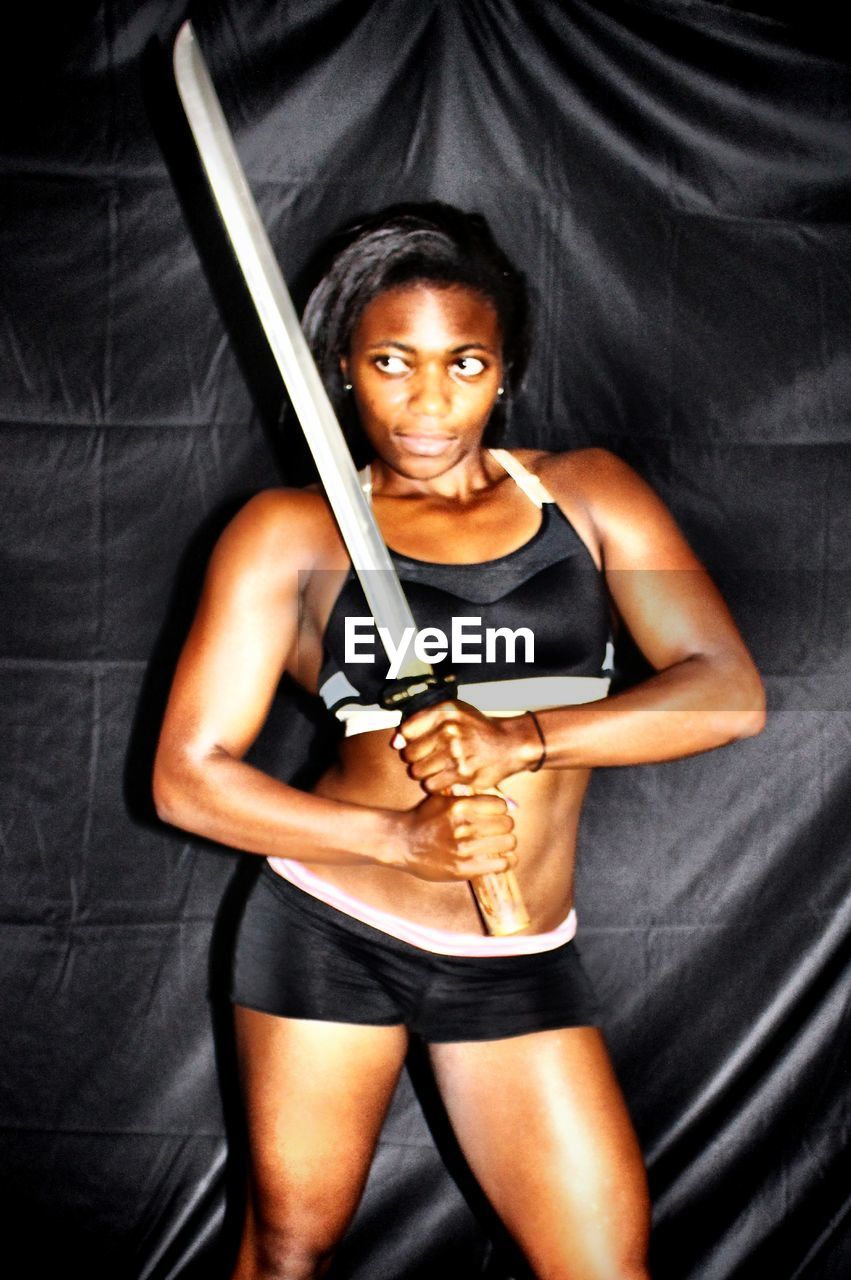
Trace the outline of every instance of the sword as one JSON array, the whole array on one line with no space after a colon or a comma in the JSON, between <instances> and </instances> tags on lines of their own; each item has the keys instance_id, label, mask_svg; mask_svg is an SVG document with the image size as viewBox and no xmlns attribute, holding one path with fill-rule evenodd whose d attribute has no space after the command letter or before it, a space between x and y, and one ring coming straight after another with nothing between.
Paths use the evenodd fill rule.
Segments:
<instances>
[{"instance_id":1,"label":"sword","mask_svg":"<svg viewBox=\"0 0 851 1280\"><path fill-rule=\"evenodd\" d=\"M393 564L361 485L344 437L306 341L288 291L237 154L233 139L190 21L184 21L175 40L173 57L176 86L212 193L271 350L314 459L324 490L374 619L397 652L406 628L417 628ZM501 935L519 931L529 923L513 871L480 876L470 882L488 932ZM455 696L451 684L435 675L431 667L417 658L410 644L396 680L386 695L386 705L400 708L403 718L422 708Z\"/></svg>"}]
</instances>

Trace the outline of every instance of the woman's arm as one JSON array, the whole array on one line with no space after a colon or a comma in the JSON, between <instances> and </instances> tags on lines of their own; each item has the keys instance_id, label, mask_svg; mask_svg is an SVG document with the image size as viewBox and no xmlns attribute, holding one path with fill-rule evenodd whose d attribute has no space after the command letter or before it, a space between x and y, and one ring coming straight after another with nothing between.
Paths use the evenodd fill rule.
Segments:
<instances>
[{"instance_id":1,"label":"woman's arm","mask_svg":"<svg viewBox=\"0 0 851 1280\"><path fill-rule=\"evenodd\" d=\"M299 626L299 572L311 570L329 539L317 518L317 497L307 493L279 491L262 494L246 505L221 536L211 560L199 608L177 668L155 759L153 789L157 813L167 822L251 853L308 858L312 862L390 865L427 879L461 879L504 869L511 863L514 839L504 805L492 797L450 801L436 797L406 813L325 799L302 792L245 763L243 757L261 729L283 671L294 666Z\"/></svg>"},{"instance_id":2,"label":"woman's arm","mask_svg":"<svg viewBox=\"0 0 851 1280\"><path fill-rule=\"evenodd\" d=\"M638 686L601 701L536 713L546 741L545 768L621 765L672 760L757 734L764 727L765 705L761 680L724 602L662 502L628 466L606 451L595 449L550 458L540 471L543 481L599 555L610 594L629 631L656 673ZM541 740L529 715L489 721L468 708L445 704L412 719L405 728L409 745L403 753L412 773L434 792L459 781L491 786L512 773L534 767L542 755Z\"/></svg>"},{"instance_id":3,"label":"woman's arm","mask_svg":"<svg viewBox=\"0 0 851 1280\"><path fill-rule=\"evenodd\" d=\"M656 674L635 687L599 703L539 714L551 767L622 764L668 760L710 749L760 732L765 720L763 684L725 603L661 500L631 468L607 451L596 449L553 459L546 480L557 500L568 485L574 494L578 492L599 545L608 589L628 630Z\"/></svg>"}]
</instances>

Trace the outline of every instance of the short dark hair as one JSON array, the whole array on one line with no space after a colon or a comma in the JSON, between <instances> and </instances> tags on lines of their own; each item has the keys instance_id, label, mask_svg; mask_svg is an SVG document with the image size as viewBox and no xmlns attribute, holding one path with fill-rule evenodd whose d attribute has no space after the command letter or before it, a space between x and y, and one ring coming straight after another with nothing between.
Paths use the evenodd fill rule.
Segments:
<instances>
[{"instance_id":1,"label":"short dark hair","mask_svg":"<svg viewBox=\"0 0 851 1280\"><path fill-rule=\"evenodd\" d=\"M303 314L303 327L327 391L355 453L361 455L363 442L351 397L346 395L339 361L348 354L353 331L366 306L379 294L398 287L421 282L449 287L461 285L477 291L494 306L499 320L503 343L504 393L497 402L488 425L488 439L492 442L503 432L512 401L522 381L529 353L529 302L525 280L497 244L485 218L438 202L396 205L357 223L335 239L330 264L309 298Z\"/></svg>"}]
</instances>

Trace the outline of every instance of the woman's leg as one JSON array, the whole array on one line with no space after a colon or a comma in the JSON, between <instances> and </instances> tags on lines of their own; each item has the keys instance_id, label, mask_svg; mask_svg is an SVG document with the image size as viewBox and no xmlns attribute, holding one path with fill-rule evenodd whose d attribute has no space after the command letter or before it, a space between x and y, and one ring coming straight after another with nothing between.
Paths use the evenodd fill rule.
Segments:
<instances>
[{"instance_id":1,"label":"woman's leg","mask_svg":"<svg viewBox=\"0 0 851 1280\"><path fill-rule=\"evenodd\" d=\"M405 1057L408 1037L404 1027L348 1024L283 1018L235 1006L236 1035L252 1165L244 1231L233 1280L309 1280L322 1275L359 1202L383 1120Z\"/></svg>"},{"instance_id":2,"label":"woman's leg","mask_svg":"<svg viewBox=\"0 0 851 1280\"><path fill-rule=\"evenodd\" d=\"M504 1223L520 1245L539 1280L646 1280L649 1206L645 1173L638 1145L601 1033L590 1026L529 1034L495 1041L436 1044L429 1047L436 1078L455 1132L472 1169Z\"/></svg>"}]
</instances>

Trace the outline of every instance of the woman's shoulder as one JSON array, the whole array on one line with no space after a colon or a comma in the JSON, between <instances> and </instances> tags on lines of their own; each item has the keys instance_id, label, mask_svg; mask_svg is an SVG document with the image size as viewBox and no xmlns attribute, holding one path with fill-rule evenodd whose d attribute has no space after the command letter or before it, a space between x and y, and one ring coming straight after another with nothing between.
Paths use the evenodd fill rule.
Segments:
<instances>
[{"instance_id":1,"label":"woman's shoulder","mask_svg":"<svg viewBox=\"0 0 851 1280\"><path fill-rule=\"evenodd\" d=\"M280 487L260 491L245 503L227 525L217 544L216 555L250 563L259 568L265 565L280 567L292 566L299 571L323 565L328 557L337 557L342 544L337 528L325 498L318 489L297 489Z\"/></svg>"},{"instance_id":2,"label":"woman's shoulder","mask_svg":"<svg viewBox=\"0 0 851 1280\"><path fill-rule=\"evenodd\" d=\"M620 457L606 448L595 445L571 450L556 452L537 449L511 449L512 454L522 465L536 474L545 484L548 478L554 481L567 480L594 487L626 481L637 476L636 472Z\"/></svg>"},{"instance_id":3,"label":"woman's shoulder","mask_svg":"<svg viewBox=\"0 0 851 1280\"><path fill-rule=\"evenodd\" d=\"M603 448L586 448L559 454L538 452L534 457L536 473L557 503L566 511L591 543L595 542L603 550L608 566L684 568L699 567L666 504L641 475L617 455Z\"/></svg>"},{"instance_id":4,"label":"woman's shoulder","mask_svg":"<svg viewBox=\"0 0 851 1280\"><path fill-rule=\"evenodd\" d=\"M249 524L271 529L281 526L290 528L304 524L310 525L333 524L329 506L319 486L296 488L280 486L261 490L245 502L233 519Z\"/></svg>"},{"instance_id":5,"label":"woman's shoulder","mask_svg":"<svg viewBox=\"0 0 851 1280\"><path fill-rule=\"evenodd\" d=\"M599 508L629 497L635 486L644 484L636 472L622 459L607 449L594 446L559 452L528 449L512 450L513 455L528 470L534 473L560 505L578 503L589 508Z\"/></svg>"}]
</instances>

